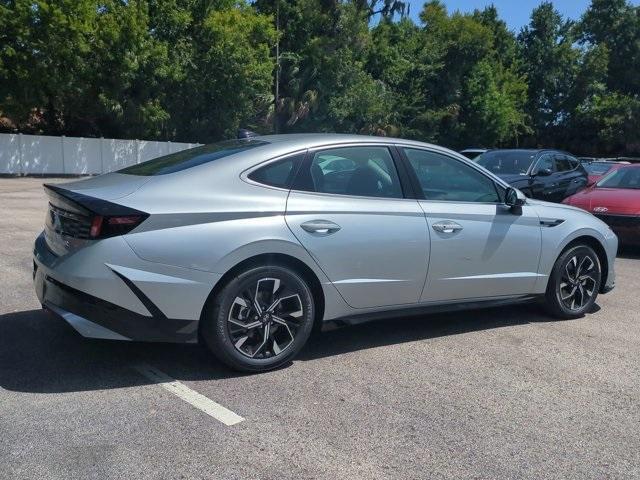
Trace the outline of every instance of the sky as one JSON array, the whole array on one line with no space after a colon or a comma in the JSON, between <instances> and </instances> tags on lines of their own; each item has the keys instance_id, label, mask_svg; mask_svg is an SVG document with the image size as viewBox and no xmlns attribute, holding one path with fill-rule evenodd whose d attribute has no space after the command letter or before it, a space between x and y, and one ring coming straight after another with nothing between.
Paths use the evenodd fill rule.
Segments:
<instances>
[{"instance_id":1,"label":"sky","mask_svg":"<svg viewBox=\"0 0 640 480\"><path fill-rule=\"evenodd\" d=\"M513 30L519 32L524 25L528 24L530 15L533 9L540 4L543 0L443 0L450 12L457 10L465 12L471 12L476 8L481 9L488 5L494 4L497 8L500 16L509 26ZM578 19L586 9L591 2L590 0L554 0L555 8L560 11L565 18ZM424 4L424 0L408 0L411 6L411 17L418 21L418 16ZM640 0L633 0L631 3L635 5L640 5Z\"/></svg>"}]
</instances>

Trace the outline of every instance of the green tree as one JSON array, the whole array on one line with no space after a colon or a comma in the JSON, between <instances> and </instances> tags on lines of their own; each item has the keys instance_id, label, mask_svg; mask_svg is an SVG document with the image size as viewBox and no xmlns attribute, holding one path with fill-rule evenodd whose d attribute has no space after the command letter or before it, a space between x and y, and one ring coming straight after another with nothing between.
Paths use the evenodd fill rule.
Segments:
<instances>
[{"instance_id":1,"label":"green tree","mask_svg":"<svg viewBox=\"0 0 640 480\"><path fill-rule=\"evenodd\" d=\"M592 0L591 4L581 19L578 25L579 39L583 44L592 45L604 45L610 50L607 77L608 88L636 96L640 90L640 78L637 73L640 69L640 7L634 7L626 0Z\"/></svg>"},{"instance_id":2,"label":"green tree","mask_svg":"<svg viewBox=\"0 0 640 480\"><path fill-rule=\"evenodd\" d=\"M466 83L463 113L461 121L463 125L462 133L467 144L495 146L518 145L520 137L524 134L530 133L524 108L527 97L527 86L525 81L511 70L499 64L484 59L475 66Z\"/></svg>"},{"instance_id":3,"label":"green tree","mask_svg":"<svg viewBox=\"0 0 640 480\"><path fill-rule=\"evenodd\" d=\"M518 38L522 52L523 72L527 77L528 85L528 97L527 112L531 119L535 143L539 145L554 144L554 135L562 123L566 107L565 103L569 97L579 64L580 52L575 48L571 22L564 21L560 13L555 10L551 2L544 2L532 12L530 24L523 29Z\"/></svg>"},{"instance_id":4,"label":"green tree","mask_svg":"<svg viewBox=\"0 0 640 480\"><path fill-rule=\"evenodd\" d=\"M191 40L181 51L180 67L181 75L171 86L171 92L167 101L172 118L170 134L172 138L191 139L203 142L233 136L239 126L265 129L264 123L272 100L271 93L272 74L275 64L271 54L271 48L275 41L275 30L269 17L258 14L248 6L234 8L219 10L211 9L206 17L197 20L194 14L190 31Z\"/></svg>"}]
</instances>

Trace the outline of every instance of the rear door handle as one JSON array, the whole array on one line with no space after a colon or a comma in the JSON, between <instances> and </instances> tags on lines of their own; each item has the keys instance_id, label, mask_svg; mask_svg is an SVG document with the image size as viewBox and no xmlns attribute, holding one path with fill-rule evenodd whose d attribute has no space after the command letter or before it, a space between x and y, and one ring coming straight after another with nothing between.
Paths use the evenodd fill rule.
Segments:
<instances>
[{"instance_id":1,"label":"rear door handle","mask_svg":"<svg viewBox=\"0 0 640 480\"><path fill-rule=\"evenodd\" d=\"M433 223L432 228L436 231L442 233L447 233L447 234L462 230L464 228L457 223L452 221L439 221L441 222Z\"/></svg>"},{"instance_id":2,"label":"rear door handle","mask_svg":"<svg viewBox=\"0 0 640 480\"><path fill-rule=\"evenodd\" d=\"M333 222L325 220L313 220L301 224L301 228L307 232L316 234L325 235L333 234L341 229L339 225Z\"/></svg>"}]
</instances>

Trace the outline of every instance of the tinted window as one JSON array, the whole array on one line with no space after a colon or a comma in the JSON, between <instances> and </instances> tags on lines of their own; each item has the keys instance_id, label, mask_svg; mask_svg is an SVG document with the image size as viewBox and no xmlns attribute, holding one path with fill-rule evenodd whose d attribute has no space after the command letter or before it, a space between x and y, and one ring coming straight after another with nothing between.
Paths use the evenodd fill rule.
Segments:
<instances>
[{"instance_id":1,"label":"tinted window","mask_svg":"<svg viewBox=\"0 0 640 480\"><path fill-rule=\"evenodd\" d=\"M397 198L402 198L402 191L394 163L388 148L384 147L346 147L326 150L315 153L308 169L301 171L296 182L296 189L326 193L359 196Z\"/></svg>"},{"instance_id":2,"label":"tinted window","mask_svg":"<svg viewBox=\"0 0 640 480\"><path fill-rule=\"evenodd\" d=\"M555 158L557 171L562 172L569 171L573 169L573 168L569 160L569 158L564 155L556 155Z\"/></svg>"},{"instance_id":3,"label":"tinted window","mask_svg":"<svg viewBox=\"0 0 640 480\"><path fill-rule=\"evenodd\" d=\"M307 168L302 170L296 180L296 189L325 193L360 196L398 198L402 198L402 191L396 170L388 148L384 147L345 147L325 150L315 153L312 160Z\"/></svg>"},{"instance_id":4,"label":"tinted window","mask_svg":"<svg viewBox=\"0 0 640 480\"><path fill-rule=\"evenodd\" d=\"M305 153L301 153L268 164L252 172L248 177L252 180L259 183L275 187L286 188L290 187L298 165L304 160Z\"/></svg>"},{"instance_id":5,"label":"tinted window","mask_svg":"<svg viewBox=\"0 0 640 480\"><path fill-rule=\"evenodd\" d=\"M539 160L536 166L536 172L543 170L549 170L554 173L555 169L555 165L553 156L549 154L544 154Z\"/></svg>"},{"instance_id":6,"label":"tinted window","mask_svg":"<svg viewBox=\"0 0 640 480\"><path fill-rule=\"evenodd\" d=\"M598 187L609 188L636 189L640 189L640 167L627 167L625 168L621 168L609 174L597 184Z\"/></svg>"},{"instance_id":7,"label":"tinted window","mask_svg":"<svg viewBox=\"0 0 640 480\"><path fill-rule=\"evenodd\" d=\"M524 150L497 150L487 152L483 154L477 159L477 163L497 175L512 174L526 174L534 160L536 153L532 151Z\"/></svg>"},{"instance_id":8,"label":"tinted window","mask_svg":"<svg viewBox=\"0 0 640 480\"><path fill-rule=\"evenodd\" d=\"M194 148L160 157L138 164L127 167L118 171L119 173L143 176L151 176L168 174L173 173L207 163L238 153L267 144L267 142L250 139L224 141Z\"/></svg>"},{"instance_id":9,"label":"tinted window","mask_svg":"<svg viewBox=\"0 0 640 480\"><path fill-rule=\"evenodd\" d=\"M493 180L462 162L438 153L421 150L406 148L405 152L412 167L418 179L425 198L430 200L474 202L492 202L499 203L500 199Z\"/></svg>"},{"instance_id":10,"label":"tinted window","mask_svg":"<svg viewBox=\"0 0 640 480\"><path fill-rule=\"evenodd\" d=\"M571 168L574 169L580 166L580 162L578 159L569 156L568 158L571 165Z\"/></svg>"}]
</instances>

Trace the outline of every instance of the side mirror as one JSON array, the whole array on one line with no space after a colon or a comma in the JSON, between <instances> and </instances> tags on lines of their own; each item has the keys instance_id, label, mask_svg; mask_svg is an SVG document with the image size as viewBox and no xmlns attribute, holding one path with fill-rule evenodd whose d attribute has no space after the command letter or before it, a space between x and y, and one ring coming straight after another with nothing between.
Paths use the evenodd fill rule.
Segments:
<instances>
[{"instance_id":1,"label":"side mirror","mask_svg":"<svg viewBox=\"0 0 640 480\"><path fill-rule=\"evenodd\" d=\"M548 168L543 168L545 169L540 169L536 174L536 175L543 176L549 176L553 174L552 170Z\"/></svg>"},{"instance_id":2,"label":"side mirror","mask_svg":"<svg viewBox=\"0 0 640 480\"><path fill-rule=\"evenodd\" d=\"M525 205L526 201L526 196L519 190L512 187L508 187L505 193L505 204L513 208L516 207L516 208Z\"/></svg>"}]
</instances>

